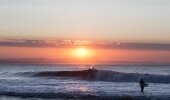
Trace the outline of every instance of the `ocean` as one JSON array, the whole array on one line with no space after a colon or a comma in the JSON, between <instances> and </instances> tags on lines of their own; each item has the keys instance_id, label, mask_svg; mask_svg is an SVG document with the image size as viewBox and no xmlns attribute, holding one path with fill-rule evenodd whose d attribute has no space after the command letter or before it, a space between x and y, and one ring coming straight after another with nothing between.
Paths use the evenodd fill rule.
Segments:
<instances>
[{"instance_id":1,"label":"ocean","mask_svg":"<svg viewBox=\"0 0 170 100\"><path fill-rule=\"evenodd\" d=\"M104 65L91 65L69 64L0 64L0 100L170 100L170 65L110 65L108 64ZM140 92L139 82L142 77L145 82L149 84L149 86L144 88L144 93ZM89 72L88 67L94 66L95 71Z\"/></svg>"}]
</instances>

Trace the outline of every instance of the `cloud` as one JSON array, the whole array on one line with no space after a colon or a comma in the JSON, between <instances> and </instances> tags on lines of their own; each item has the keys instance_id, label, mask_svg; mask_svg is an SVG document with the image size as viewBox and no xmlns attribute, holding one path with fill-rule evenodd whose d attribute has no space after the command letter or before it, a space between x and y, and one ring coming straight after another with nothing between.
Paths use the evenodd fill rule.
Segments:
<instances>
[{"instance_id":1,"label":"cloud","mask_svg":"<svg viewBox=\"0 0 170 100\"><path fill-rule=\"evenodd\" d=\"M75 47L82 46L94 48L101 48L118 49L122 49L139 50L170 50L170 44L153 43L126 43L110 42L99 42L83 40L39 40L23 39L6 39L2 40L1 38L0 42L0 46L17 47L27 47L42 48L46 48L50 47L54 48L58 48Z\"/></svg>"},{"instance_id":2,"label":"cloud","mask_svg":"<svg viewBox=\"0 0 170 100\"><path fill-rule=\"evenodd\" d=\"M113 43L112 45L109 45L107 46L113 48L118 49L128 49L143 50L170 50L170 44L165 44L151 43L118 43L120 44Z\"/></svg>"},{"instance_id":3,"label":"cloud","mask_svg":"<svg viewBox=\"0 0 170 100\"><path fill-rule=\"evenodd\" d=\"M55 43L42 40L26 40L22 39L20 40L12 39L8 39L6 40L0 41L0 46L4 46L15 47L56 47Z\"/></svg>"}]
</instances>

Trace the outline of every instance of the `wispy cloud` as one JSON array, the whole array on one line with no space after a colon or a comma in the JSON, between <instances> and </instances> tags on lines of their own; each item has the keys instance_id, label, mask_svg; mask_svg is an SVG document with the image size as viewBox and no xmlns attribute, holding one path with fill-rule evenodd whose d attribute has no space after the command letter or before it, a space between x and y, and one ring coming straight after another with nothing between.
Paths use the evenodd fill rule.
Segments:
<instances>
[{"instance_id":1,"label":"wispy cloud","mask_svg":"<svg viewBox=\"0 0 170 100\"><path fill-rule=\"evenodd\" d=\"M82 40L39 40L23 39L1 39L0 42L0 46L17 47L29 47L40 48L44 48L53 47L51 48L73 47L82 46L94 48L101 48L118 49L124 49L141 50L170 50L170 44L153 43L126 43L110 42L101 42Z\"/></svg>"},{"instance_id":2,"label":"wispy cloud","mask_svg":"<svg viewBox=\"0 0 170 100\"><path fill-rule=\"evenodd\" d=\"M5 40L1 40L0 42L0 46L4 46L15 47L56 47L56 46L55 42L51 41L40 40L36 40L22 39L7 39Z\"/></svg>"}]
</instances>

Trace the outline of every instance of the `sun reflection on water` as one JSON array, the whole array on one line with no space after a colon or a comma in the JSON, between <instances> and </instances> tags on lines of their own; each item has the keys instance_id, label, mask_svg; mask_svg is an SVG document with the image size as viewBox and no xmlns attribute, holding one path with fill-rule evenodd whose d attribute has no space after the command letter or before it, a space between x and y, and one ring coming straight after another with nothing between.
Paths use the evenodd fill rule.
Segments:
<instances>
[{"instance_id":1,"label":"sun reflection on water","mask_svg":"<svg viewBox=\"0 0 170 100\"><path fill-rule=\"evenodd\" d=\"M76 87L72 87L67 90L67 91L72 92L90 92L92 90L90 88L83 86L74 86Z\"/></svg>"}]
</instances>

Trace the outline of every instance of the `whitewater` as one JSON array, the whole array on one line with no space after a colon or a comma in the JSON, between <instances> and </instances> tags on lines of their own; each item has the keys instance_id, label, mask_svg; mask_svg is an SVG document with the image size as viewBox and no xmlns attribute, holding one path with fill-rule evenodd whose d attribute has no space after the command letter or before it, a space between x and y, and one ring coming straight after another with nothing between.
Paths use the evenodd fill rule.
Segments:
<instances>
[{"instance_id":1,"label":"whitewater","mask_svg":"<svg viewBox=\"0 0 170 100\"><path fill-rule=\"evenodd\" d=\"M73 64L71 65L57 64L5 64L0 64L0 100L28 100L32 99L39 100L71 100L69 99L78 100L170 100L170 66L168 65L95 65L96 70L90 72L88 69L92 65L85 65ZM145 88L144 93L140 92L139 82L142 77L149 85L149 86Z\"/></svg>"}]
</instances>

